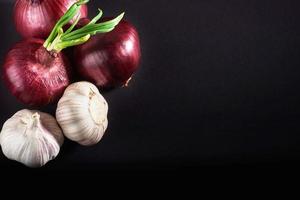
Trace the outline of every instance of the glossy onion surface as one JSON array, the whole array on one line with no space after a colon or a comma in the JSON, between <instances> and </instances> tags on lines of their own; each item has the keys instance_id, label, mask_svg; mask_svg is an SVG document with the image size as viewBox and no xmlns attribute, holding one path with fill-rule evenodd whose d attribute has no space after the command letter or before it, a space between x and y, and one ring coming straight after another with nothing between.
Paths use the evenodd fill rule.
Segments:
<instances>
[{"instance_id":1,"label":"glossy onion surface","mask_svg":"<svg viewBox=\"0 0 300 200\"><path fill-rule=\"evenodd\" d=\"M82 45L75 47L74 58L79 75L85 80L92 82L101 88L109 88L124 85L131 77L138 67L141 55L140 44L138 33L134 26L129 22L122 20L113 31L103 34L98 34L92 37L89 41Z\"/></svg>"},{"instance_id":2,"label":"glossy onion surface","mask_svg":"<svg viewBox=\"0 0 300 200\"><path fill-rule=\"evenodd\" d=\"M70 84L70 77L69 64L66 58L62 53L54 54L47 51L43 46L43 40L39 39L29 39L16 44L9 52L6 57L2 72L4 81L11 93L15 96L23 103L27 105L37 106L44 105L55 102L62 96L64 89Z\"/></svg>"},{"instance_id":3,"label":"glossy onion surface","mask_svg":"<svg viewBox=\"0 0 300 200\"><path fill-rule=\"evenodd\" d=\"M25 38L34 37L46 39L45 38L49 35L56 23L70 7L74 3L78 0L16 0L14 11L14 20L17 31ZM81 17L87 17L87 6L83 4L80 11Z\"/></svg>"}]
</instances>

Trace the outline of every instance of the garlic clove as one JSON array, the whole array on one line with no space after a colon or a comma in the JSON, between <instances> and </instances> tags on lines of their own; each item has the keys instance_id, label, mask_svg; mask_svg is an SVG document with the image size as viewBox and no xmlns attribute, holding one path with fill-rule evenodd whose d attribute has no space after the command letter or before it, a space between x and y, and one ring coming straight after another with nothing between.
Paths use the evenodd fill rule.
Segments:
<instances>
[{"instance_id":1,"label":"garlic clove","mask_svg":"<svg viewBox=\"0 0 300 200\"><path fill-rule=\"evenodd\" d=\"M77 142L82 145L87 145L85 146L93 145L99 142L103 136L108 126L107 113L108 115L108 105L106 101L99 91L96 86L91 83L87 82L78 82L70 85L65 91L63 97L59 100L58 105L56 112L56 117L58 122L62 129L65 136L71 140Z\"/></svg>"},{"instance_id":2,"label":"garlic clove","mask_svg":"<svg viewBox=\"0 0 300 200\"><path fill-rule=\"evenodd\" d=\"M6 157L12 160L20 162L29 167L40 167L44 165L49 161L55 158L58 154L60 150L60 146L63 144L64 138L62 132L57 123L54 117L46 113L24 109L18 112L5 122L1 131L0 136L0 143L3 152Z\"/></svg>"}]
</instances>

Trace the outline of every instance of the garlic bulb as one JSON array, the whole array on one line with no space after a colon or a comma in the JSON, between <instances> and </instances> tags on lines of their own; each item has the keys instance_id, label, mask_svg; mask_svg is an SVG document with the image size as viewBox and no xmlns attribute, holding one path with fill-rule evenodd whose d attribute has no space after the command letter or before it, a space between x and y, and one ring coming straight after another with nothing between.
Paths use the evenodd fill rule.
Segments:
<instances>
[{"instance_id":1,"label":"garlic bulb","mask_svg":"<svg viewBox=\"0 0 300 200\"><path fill-rule=\"evenodd\" d=\"M87 82L76 82L78 83L71 84L65 91L63 96L58 103L56 114L56 118L63 131L64 135L71 140L77 142L82 145L92 145L98 143L101 139L108 125L107 115L108 111L108 105L106 101L99 91L96 86L91 83Z\"/></svg>"},{"instance_id":2,"label":"garlic bulb","mask_svg":"<svg viewBox=\"0 0 300 200\"><path fill-rule=\"evenodd\" d=\"M63 134L56 121L54 117L46 113L24 109L18 112L5 122L1 131L0 138L0 143L3 152L5 156L12 160L15 160L24 164L30 167L39 167L45 165L49 161L55 158L58 154L61 146L64 140Z\"/></svg>"}]
</instances>

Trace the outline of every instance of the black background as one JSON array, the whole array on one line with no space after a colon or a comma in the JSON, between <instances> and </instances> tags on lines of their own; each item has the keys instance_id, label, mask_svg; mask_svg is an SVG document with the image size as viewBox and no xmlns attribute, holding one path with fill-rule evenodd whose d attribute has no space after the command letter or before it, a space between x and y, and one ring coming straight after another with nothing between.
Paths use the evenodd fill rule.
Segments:
<instances>
[{"instance_id":1,"label":"black background","mask_svg":"<svg viewBox=\"0 0 300 200\"><path fill-rule=\"evenodd\" d=\"M300 51L300 30L299 26L300 14L299 10L300 4L299 0L196 0L174 1L166 0L155 1L145 0L92 0L89 4L90 16L96 15L97 7L103 8L105 16L116 15L126 10L126 19L131 21L139 30L142 47L142 65L128 88L111 91L104 94L110 106L109 117L109 127L103 140L94 147L83 147L66 140L58 157L39 170L43 171L60 170L147 170L162 169L166 170L189 169L211 166L272 166L291 165L300 161L300 129L299 125L300 111L299 99ZM20 37L16 34L12 21L12 12L13 4L6 1L0 1L1 28L0 59L2 64L7 51ZM18 103L1 82L0 89L0 125L17 111L27 107ZM9 160L0 153L0 167L28 170L20 164ZM54 114L55 106L40 109Z\"/></svg>"}]
</instances>

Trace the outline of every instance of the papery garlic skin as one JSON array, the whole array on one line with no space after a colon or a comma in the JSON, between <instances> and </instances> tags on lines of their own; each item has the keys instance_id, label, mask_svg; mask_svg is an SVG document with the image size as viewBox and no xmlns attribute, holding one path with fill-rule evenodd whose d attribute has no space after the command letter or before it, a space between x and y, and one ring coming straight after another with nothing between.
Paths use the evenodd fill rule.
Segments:
<instances>
[{"instance_id":1,"label":"papery garlic skin","mask_svg":"<svg viewBox=\"0 0 300 200\"><path fill-rule=\"evenodd\" d=\"M71 140L77 142L82 145L88 146L93 145L99 142L103 136L107 128L108 124L107 116L108 112L108 105L106 101L99 91L96 86L91 83L87 82L78 82L70 85L65 91L63 97L59 100L57 109L56 114L56 118L59 124L62 129L65 136Z\"/></svg>"},{"instance_id":2,"label":"papery garlic skin","mask_svg":"<svg viewBox=\"0 0 300 200\"><path fill-rule=\"evenodd\" d=\"M46 113L24 109L18 112L5 122L1 131L0 136L0 144L3 152L6 157L12 160L20 162L29 167L40 167L44 165L49 161L55 158L58 154L60 150L60 146L63 144L64 138L63 134L56 121L54 117Z\"/></svg>"}]
</instances>

